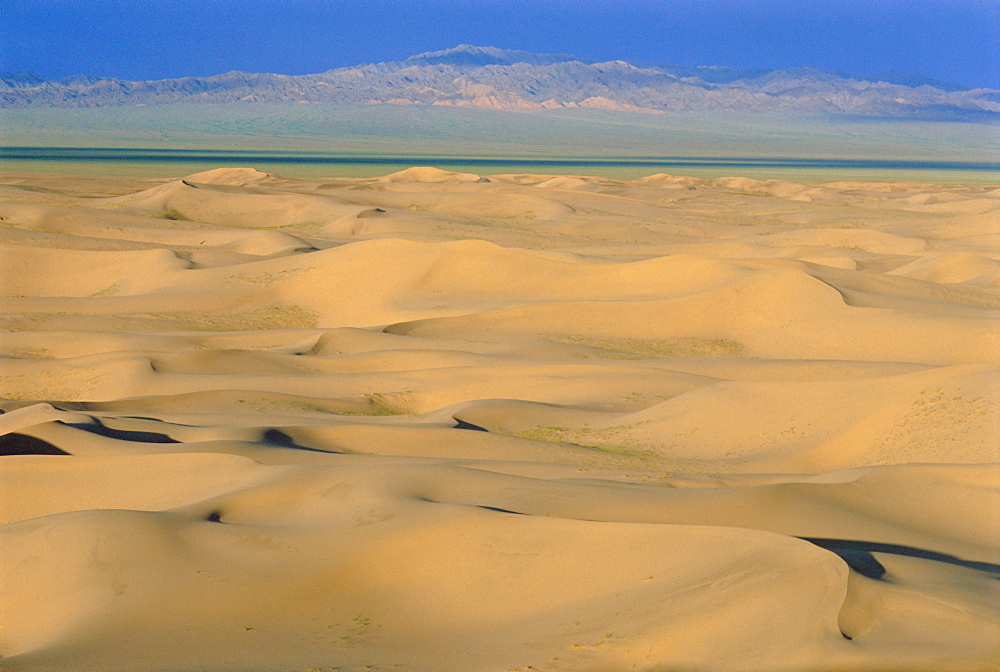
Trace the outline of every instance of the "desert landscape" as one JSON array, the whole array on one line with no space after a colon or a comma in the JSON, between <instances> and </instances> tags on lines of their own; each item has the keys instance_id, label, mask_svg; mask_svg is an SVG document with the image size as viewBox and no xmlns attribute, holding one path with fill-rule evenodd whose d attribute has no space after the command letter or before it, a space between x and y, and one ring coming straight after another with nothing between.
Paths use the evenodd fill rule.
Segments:
<instances>
[{"instance_id":1,"label":"desert landscape","mask_svg":"<svg viewBox=\"0 0 1000 672\"><path fill-rule=\"evenodd\" d=\"M997 185L844 181L823 183L653 174L637 179L520 173L483 175L418 166L375 177L289 177L233 166L172 178L0 174L0 395L1 669L5 670L485 671L572 670L988 670L1000 667L997 327L1000 190Z\"/></svg>"}]
</instances>

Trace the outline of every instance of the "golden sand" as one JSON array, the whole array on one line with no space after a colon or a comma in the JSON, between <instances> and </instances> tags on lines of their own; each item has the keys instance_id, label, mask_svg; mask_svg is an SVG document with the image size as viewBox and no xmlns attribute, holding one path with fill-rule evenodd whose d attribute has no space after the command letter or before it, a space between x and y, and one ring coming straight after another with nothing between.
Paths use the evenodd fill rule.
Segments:
<instances>
[{"instance_id":1,"label":"golden sand","mask_svg":"<svg viewBox=\"0 0 1000 672\"><path fill-rule=\"evenodd\" d=\"M484 671L529 670L985 670L1000 667L998 420L1000 190L994 187L879 182L811 185L743 178L703 179L658 175L627 181L582 176L478 175L417 167L379 178L290 179L236 167L165 180L0 176L0 524L0 670Z\"/></svg>"}]
</instances>

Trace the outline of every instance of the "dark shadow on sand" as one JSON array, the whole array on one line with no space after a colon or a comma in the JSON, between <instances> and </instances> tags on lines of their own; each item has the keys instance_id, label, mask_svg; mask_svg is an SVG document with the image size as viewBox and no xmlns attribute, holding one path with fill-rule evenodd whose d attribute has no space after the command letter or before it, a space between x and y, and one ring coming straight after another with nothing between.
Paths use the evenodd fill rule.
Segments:
<instances>
[{"instance_id":1,"label":"dark shadow on sand","mask_svg":"<svg viewBox=\"0 0 1000 672\"><path fill-rule=\"evenodd\" d=\"M453 427L456 429L468 430L484 432L488 432L488 430L480 426L455 418L453 418L457 424Z\"/></svg>"},{"instance_id":2,"label":"dark shadow on sand","mask_svg":"<svg viewBox=\"0 0 1000 672\"><path fill-rule=\"evenodd\" d=\"M111 428L104 425L99 422L93 424L89 423L62 423L74 428L116 440L146 443L175 444L179 442L165 434L153 432L122 430Z\"/></svg>"},{"instance_id":3,"label":"dark shadow on sand","mask_svg":"<svg viewBox=\"0 0 1000 672\"><path fill-rule=\"evenodd\" d=\"M43 440L27 435L16 433L11 433L0 436L0 456L29 455L69 455L71 454Z\"/></svg>"},{"instance_id":4,"label":"dark shadow on sand","mask_svg":"<svg viewBox=\"0 0 1000 672\"><path fill-rule=\"evenodd\" d=\"M1000 574L1000 564L966 560L950 555L938 552L904 545L896 544L838 539L798 537L804 540L837 554L853 569L868 578L881 579L887 571L871 553L880 553L904 556L934 561L996 574Z\"/></svg>"},{"instance_id":5,"label":"dark shadow on sand","mask_svg":"<svg viewBox=\"0 0 1000 672\"><path fill-rule=\"evenodd\" d=\"M277 447L330 454L343 454L342 451L319 449L297 444L291 436L275 428L270 428L265 431L262 436L263 442L269 445Z\"/></svg>"}]
</instances>

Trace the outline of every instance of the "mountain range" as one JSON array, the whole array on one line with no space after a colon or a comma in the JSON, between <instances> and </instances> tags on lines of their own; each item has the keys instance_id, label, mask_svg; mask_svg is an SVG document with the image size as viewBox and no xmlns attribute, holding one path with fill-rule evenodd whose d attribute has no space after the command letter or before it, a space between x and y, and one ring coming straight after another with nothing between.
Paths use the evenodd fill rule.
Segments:
<instances>
[{"instance_id":1,"label":"mountain range","mask_svg":"<svg viewBox=\"0 0 1000 672\"><path fill-rule=\"evenodd\" d=\"M788 112L898 118L973 120L1000 120L1000 90L964 87L915 75L894 72L865 77L801 67L773 70L629 63L622 61L594 62L562 54L547 54L464 45L450 49L419 54L401 61L359 65L306 75L230 72L214 76L142 81L80 75L53 81L27 73L0 74L0 107L100 107L187 103L278 102L413 105L438 105L511 110L534 110L582 107L653 113L676 111L725 110L744 112Z\"/></svg>"}]
</instances>

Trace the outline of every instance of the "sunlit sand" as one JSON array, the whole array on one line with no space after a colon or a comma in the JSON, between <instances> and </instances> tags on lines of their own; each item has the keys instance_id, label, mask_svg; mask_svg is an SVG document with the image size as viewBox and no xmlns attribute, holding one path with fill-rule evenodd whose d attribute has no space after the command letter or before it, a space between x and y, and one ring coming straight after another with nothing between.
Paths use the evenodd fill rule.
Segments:
<instances>
[{"instance_id":1,"label":"sunlit sand","mask_svg":"<svg viewBox=\"0 0 1000 672\"><path fill-rule=\"evenodd\" d=\"M477 175L416 166L381 178L291 179L246 168L217 169L177 179L59 177L9 174L0 177L0 523L0 669L14 670L385 670L985 670L1000 667L998 420L1000 188L984 185L707 179L659 174L628 181L578 175Z\"/></svg>"}]
</instances>

